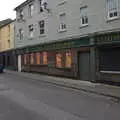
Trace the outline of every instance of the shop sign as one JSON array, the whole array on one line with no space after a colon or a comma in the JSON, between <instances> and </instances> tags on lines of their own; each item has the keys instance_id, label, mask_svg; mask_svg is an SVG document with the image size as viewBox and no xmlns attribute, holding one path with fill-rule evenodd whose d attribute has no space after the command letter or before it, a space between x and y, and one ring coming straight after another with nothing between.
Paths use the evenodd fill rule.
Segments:
<instances>
[{"instance_id":1,"label":"shop sign","mask_svg":"<svg viewBox=\"0 0 120 120\"><path fill-rule=\"evenodd\" d=\"M110 42L114 42L112 43L116 42L120 42L120 33L112 33L110 34L104 35L96 36L96 38L95 38L98 44L99 43Z\"/></svg>"},{"instance_id":2,"label":"shop sign","mask_svg":"<svg viewBox=\"0 0 120 120\"><path fill-rule=\"evenodd\" d=\"M49 44L41 45L39 45L27 47L23 49L22 48L22 52L21 50L17 50L23 53L35 52L39 51L50 50L62 49L67 48L73 48L83 46L88 46L90 43L90 41L88 37L87 37L85 38L84 38L73 40L63 42L59 42L58 44L58 42Z\"/></svg>"}]
</instances>

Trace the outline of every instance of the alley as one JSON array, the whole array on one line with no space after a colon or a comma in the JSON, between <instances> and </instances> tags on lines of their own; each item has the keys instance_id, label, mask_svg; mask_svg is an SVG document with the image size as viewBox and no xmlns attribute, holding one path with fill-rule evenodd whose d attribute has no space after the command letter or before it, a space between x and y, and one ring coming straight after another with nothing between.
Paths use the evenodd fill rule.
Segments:
<instances>
[{"instance_id":1,"label":"alley","mask_svg":"<svg viewBox=\"0 0 120 120\"><path fill-rule=\"evenodd\" d=\"M6 72L0 75L0 120L115 120L113 119L118 120L120 119L120 106L119 102L116 102L112 99L108 97L101 96L94 94L68 88L62 87L48 83L42 81L43 77L39 77L40 81L36 81L28 77L22 76L17 75L19 74L10 74Z\"/></svg>"}]
</instances>

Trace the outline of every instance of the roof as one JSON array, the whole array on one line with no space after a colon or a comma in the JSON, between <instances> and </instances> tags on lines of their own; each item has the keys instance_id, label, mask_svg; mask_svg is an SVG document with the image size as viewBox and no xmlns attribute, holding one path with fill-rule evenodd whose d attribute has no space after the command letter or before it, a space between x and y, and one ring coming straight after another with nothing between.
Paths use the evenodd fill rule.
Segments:
<instances>
[{"instance_id":1,"label":"roof","mask_svg":"<svg viewBox=\"0 0 120 120\"><path fill-rule=\"evenodd\" d=\"M26 0L26 1L22 3L15 8L13 9L16 11L21 8L25 6L34 0Z\"/></svg>"},{"instance_id":2,"label":"roof","mask_svg":"<svg viewBox=\"0 0 120 120\"><path fill-rule=\"evenodd\" d=\"M0 21L0 28L5 26L6 25L7 25L13 22L13 20L9 18L10 19L7 19Z\"/></svg>"}]
</instances>

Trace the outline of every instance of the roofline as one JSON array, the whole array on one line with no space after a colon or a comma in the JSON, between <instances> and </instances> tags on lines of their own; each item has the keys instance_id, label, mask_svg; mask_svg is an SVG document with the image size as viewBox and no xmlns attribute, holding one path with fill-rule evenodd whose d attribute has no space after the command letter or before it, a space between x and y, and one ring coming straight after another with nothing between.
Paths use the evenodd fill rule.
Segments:
<instances>
[{"instance_id":1,"label":"roofline","mask_svg":"<svg viewBox=\"0 0 120 120\"><path fill-rule=\"evenodd\" d=\"M14 22L16 20L13 20L9 21L9 22L5 24L0 26L0 28L2 28Z\"/></svg>"},{"instance_id":2,"label":"roofline","mask_svg":"<svg viewBox=\"0 0 120 120\"><path fill-rule=\"evenodd\" d=\"M22 3L15 8L14 7L14 11L16 11L21 8L25 6L29 3L33 1L34 0L26 0L26 1Z\"/></svg>"}]
</instances>

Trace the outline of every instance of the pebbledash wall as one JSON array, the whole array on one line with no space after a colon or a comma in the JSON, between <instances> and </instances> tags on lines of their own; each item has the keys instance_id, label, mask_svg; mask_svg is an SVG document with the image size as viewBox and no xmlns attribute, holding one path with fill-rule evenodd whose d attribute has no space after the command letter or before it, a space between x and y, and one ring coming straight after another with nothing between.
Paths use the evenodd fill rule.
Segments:
<instances>
[{"instance_id":1,"label":"pebbledash wall","mask_svg":"<svg viewBox=\"0 0 120 120\"><path fill-rule=\"evenodd\" d=\"M19 71L39 72L44 73L55 75L70 77L77 78L82 80L97 81L110 81L114 82L115 80L120 83L119 73L120 69L115 69L116 65L119 66L120 64L119 62L115 65L118 55L114 56L119 47L119 37L118 38L115 36L119 36L119 27L120 21L118 12L117 16L113 17L109 16L109 10L107 5L109 0L73 0L43 0L47 2L47 9L44 9L43 12L40 12L40 0L28 0L19 6L15 8L16 12L16 16L15 31L16 35L15 36L15 44L16 48L15 52L18 56L18 67ZM40 34L39 22L44 20L45 28L44 34ZM31 25L33 25L33 33L34 35L30 38L29 27ZM87 17L86 24L82 24L81 20L82 16ZM29 15L29 8L32 4L33 6L32 16ZM61 20L65 25L65 29L60 30L60 26ZM23 32L22 40L21 41L19 32L22 28ZM113 55L114 62L109 62L110 56ZM20 20L20 13L22 9L22 20ZM120 3L117 3L118 7L118 10L120 10ZM111 68L110 64L115 67L115 68ZM60 16L64 16L64 18L60 18ZM109 50L114 51L109 53ZM115 78L117 73L117 79Z\"/></svg>"}]
</instances>

